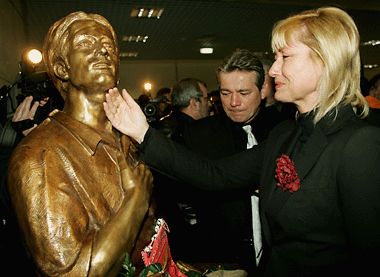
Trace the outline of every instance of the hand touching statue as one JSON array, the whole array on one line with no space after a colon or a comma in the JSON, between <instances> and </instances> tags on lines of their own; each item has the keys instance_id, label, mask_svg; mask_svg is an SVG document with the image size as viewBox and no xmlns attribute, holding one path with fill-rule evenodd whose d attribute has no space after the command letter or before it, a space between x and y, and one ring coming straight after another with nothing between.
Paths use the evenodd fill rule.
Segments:
<instances>
[{"instance_id":1,"label":"hand touching statue","mask_svg":"<svg viewBox=\"0 0 380 277\"><path fill-rule=\"evenodd\" d=\"M117 88L112 88L106 95L106 101L104 104L104 109L108 118L111 122L114 127L123 133L126 134L134 139L140 144L143 140L145 135L149 127L148 123L144 114L140 107L128 93L124 88L122 91L122 97Z\"/></svg>"}]
</instances>

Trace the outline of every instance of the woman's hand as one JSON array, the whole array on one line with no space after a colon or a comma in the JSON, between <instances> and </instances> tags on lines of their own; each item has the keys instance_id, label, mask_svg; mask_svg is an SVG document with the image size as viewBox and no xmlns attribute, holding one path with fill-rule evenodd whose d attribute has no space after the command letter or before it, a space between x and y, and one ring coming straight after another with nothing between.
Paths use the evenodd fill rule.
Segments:
<instances>
[{"instance_id":1,"label":"woman's hand","mask_svg":"<svg viewBox=\"0 0 380 277\"><path fill-rule=\"evenodd\" d=\"M122 91L122 97L117 88L112 88L114 89L110 89L106 95L106 101L104 104L104 109L107 116L113 126L121 132L135 139L138 143L142 142L147 131L149 127L149 125L143 112L140 107L128 93L124 88Z\"/></svg>"}]
</instances>

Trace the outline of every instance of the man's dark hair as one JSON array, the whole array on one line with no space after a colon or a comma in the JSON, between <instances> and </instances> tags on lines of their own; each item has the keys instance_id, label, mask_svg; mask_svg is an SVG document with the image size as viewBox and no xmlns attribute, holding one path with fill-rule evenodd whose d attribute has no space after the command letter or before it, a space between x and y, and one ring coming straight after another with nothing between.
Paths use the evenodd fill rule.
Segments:
<instances>
[{"instance_id":1,"label":"man's dark hair","mask_svg":"<svg viewBox=\"0 0 380 277\"><path fill-rule=\"evenodd\" d=\"M226 57L222 63L217 69L217 74L218 78L221 71L227 73L235 71L241 71L252 72L252 71L256 72L257 77L256 80L256 85L260 91L264 82L265 74L262 63L259 58L247 49L236 49L232 54Z\"/></svg>"}]
</instances>

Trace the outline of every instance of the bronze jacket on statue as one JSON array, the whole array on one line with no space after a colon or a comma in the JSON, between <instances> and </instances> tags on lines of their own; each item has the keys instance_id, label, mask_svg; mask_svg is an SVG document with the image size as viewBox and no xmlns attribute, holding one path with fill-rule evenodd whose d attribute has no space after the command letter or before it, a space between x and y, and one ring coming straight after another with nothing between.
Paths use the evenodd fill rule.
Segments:
<instances>
[{"instance_id":1,"label":"bronze jacket on statue","mask_svg":"<svg viewBox=\"0 0 380 277\"><path fill-rule=\"evenodd\" d=\"M290 121L282 123L273 129L265 143L231 157L214 162L201 159L171 142L162 138L152 130L148 131L141 146L145 162L183 180L210 190L224 190L260 183L260 213L263 237L265 247L260 266L263 276L325 276L349 274L371 270L379 271L377 265L380 252L380 129L369 125L357 118L350 106L340 106L338 114L327 115L314 127L308 129L309 133L304 134L299 122ZM289 155L294 162L300 182L300 189L294 192L284 191L277 186L276 173L276 160L283 154Z\"/></svg>"},{"instance_id":2,"label":"bronze jacket on statue","mask_svg":"<svg viewBox=\"0 0 380 277\"><path fill-rule=\"evenodd\" d=\"M12 155L9 167L9 189L23 235L29 252L44 275L57 275L86 276L89 268L95 234L119 209L126 195L122 185L117 155L124 155L128 149L123 149L113 138L102 135L92 128L75 120L61 112L56 111L35 130L21 141Z\"/></svg>"}]
</instances>

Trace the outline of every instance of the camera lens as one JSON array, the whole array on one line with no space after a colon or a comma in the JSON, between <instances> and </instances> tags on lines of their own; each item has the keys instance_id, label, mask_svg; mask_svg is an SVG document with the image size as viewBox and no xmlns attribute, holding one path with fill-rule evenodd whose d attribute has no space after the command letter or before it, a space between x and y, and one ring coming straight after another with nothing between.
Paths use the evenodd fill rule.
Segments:
<instances>
[{"instance_id":1,"label":"camera lens","mask_svg":"<svg viewBox=\"0 0 380 277\"><path fill-rule=\"evenodd\" d=\"M147 117L151 117L155 116L157 110L155 105L151 103L148 103L144 108L144 113Z\"/></svg>"}]
</instances>

